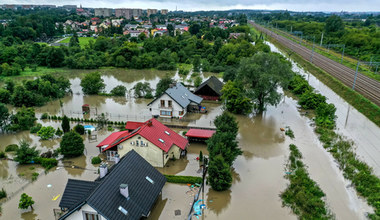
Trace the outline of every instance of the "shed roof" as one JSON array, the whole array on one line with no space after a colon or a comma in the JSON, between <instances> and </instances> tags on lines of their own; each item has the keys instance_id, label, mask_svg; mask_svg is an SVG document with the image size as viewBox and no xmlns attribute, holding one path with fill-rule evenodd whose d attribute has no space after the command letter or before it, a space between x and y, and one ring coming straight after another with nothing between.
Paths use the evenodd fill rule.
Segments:
<instances>
[{"instance_id":1,"label":"shed roof","mask_svg":"<svg viewBox=\"0 0 380 220\"><path fill-rule=\"evenodd\" d=\"M221 91L224 85L217 77L213 76L211 76L211 77L201 84L194 92L195 94L205 86L207 85L208 86L217 93L217 94L222 95L222 93Z\"/></svg>"},{"instance_id":2,"label":"shed roof","mask_svg":"<svg viewBox=\"0 0 380 220\"><path fill-rule=\"evenodd\" d=\"M217 131L213 130L199 129L190 129L186 134L185 136L189 137L200 138L211 138L211 136Z\"/></svg>"},{"instance_id":3,"label":"shed roof","mask_svg":"<svg viewBox=\"0 0 380 220\"><path fill-rule=\"evenodd\" d=\"M137 128L142 126L144 123L145 122L137 122L131 121L127 121L125 129L129 130L133 130L137 129Z\"/></svg>"},{"instance_id":4,"label":"shed roof","mask_svg":"<svg viewBox=\"0 0 380 220\"><path fill-rule=\"evenodd\" d=\"M127 131L118 131L120 132L115 132L110 135L100 143L96 146L98 147L107 146L105 145L110 145L120 138L120 137L125 136L130 132Z\"/></svg>"}]
</instances>

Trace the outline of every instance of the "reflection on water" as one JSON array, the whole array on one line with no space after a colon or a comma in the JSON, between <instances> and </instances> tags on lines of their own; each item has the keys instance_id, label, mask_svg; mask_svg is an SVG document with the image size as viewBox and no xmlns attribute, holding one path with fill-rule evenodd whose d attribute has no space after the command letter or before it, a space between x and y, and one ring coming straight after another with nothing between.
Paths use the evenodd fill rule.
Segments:
<instances>
[{"instance_id":1,"label":"reflection on water","mask_svg":"<svg viewBox=\"0 0 380 220\"><path fill-rule=\"evenodd\" d=\"M206 204L209 210L218 216L221 214L224 209L228 208L229 205L231 201L231 190L227 190L222 192L214 191L216 190L209 189L207 193L207 197Z\"/></svg>"}]
</instances>

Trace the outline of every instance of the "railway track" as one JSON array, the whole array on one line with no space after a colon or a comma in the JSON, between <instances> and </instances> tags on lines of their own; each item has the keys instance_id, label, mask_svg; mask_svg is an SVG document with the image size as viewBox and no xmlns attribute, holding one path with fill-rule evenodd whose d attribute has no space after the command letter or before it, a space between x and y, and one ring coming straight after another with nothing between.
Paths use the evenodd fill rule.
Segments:
<instances>
[{"instance_id":1,"label":"railway track","mask_svg":"<svg viewBox=\"0 0 380 220\"><path fill-rule=\"evenodd\" d=\"M350 88L352 88L354 80L355 74L355 70L349 68L318 53L314 52L313 53L312 63L318 67L322 69L337 79ZM359 72L356 80L355 87L355 91L356 91L380 107L380 82L364 75ZM275 33L251 21L249 23L262 32L270 36L289 49L293 51L305 59L310 61L312 54L311 50L293 41Z\"/></svg>"}]
</instances>

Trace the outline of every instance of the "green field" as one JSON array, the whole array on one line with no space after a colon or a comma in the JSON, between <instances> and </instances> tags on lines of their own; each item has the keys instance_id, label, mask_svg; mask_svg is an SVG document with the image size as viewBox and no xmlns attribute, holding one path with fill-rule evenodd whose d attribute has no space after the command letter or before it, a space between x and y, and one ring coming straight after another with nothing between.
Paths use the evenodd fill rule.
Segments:
<instances>
[{"instance_id":1,"label":"green field","mask_svg":"<svg viewBox=\"0 0 380 220\"><path fill-rule=\"evenodd\" d=\"M90 40L93 40L95 43L95 38L91 37L78 37L79 41L79 43L82 48L89 43ZM69 37L59 42L60 43L69 43L71 38L72 37Z\"/></svg>"}]
</instances>

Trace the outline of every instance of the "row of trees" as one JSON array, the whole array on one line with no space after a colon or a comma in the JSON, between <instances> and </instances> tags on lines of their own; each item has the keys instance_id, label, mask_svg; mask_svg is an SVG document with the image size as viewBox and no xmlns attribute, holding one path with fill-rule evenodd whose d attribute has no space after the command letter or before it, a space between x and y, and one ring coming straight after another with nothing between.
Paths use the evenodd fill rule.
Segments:
<instances>
[{"instance_id":1,"label":"row of trees","mask_svg":"<svg viewBox=\"0 0 380 220\"><path fill-rule=\"evenodd\" d=\"M207 148L209 152L209 157L210 159L208 171L209 173L208 182L214 190L221 191L226 190L230 188L232 183L232 179L231 166L239 154L240 156L242 152L239 147L236 139L238 131L238 124L234 116L224 111L223 114L215 118L214 123L217 129L216 133L207 141Z\"/></svg>"}]
</instances>

